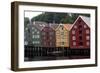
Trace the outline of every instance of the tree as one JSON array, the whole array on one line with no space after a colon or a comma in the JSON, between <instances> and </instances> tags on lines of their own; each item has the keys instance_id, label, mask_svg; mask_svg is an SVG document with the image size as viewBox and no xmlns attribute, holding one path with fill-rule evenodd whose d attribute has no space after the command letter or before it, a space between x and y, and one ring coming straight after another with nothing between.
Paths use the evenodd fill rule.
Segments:
<instances>
[{"instance_id":1,"label":"tree","mask_svg":"<svg viewBox=\"0 0 100 73\"><path fill-rule=\"evenodd\" d=\"M26 17L24 19L24 25L26 28L29 23L29 19L30 18Z\"/></svg>"},{"instance_id":2,"label":"tree","mask_svg":"<svg viewBox=\"0 0 100 73\"><path fill-rule=\"evenodd\" d=\"M57 24L62 23L68 23L73 24L75 20L76 20L79 15L82 15L90 17L90 15L88 14L84 14L70 13L64 13L50 12L45 12L37 16L32 18L31 20L32 22L35 21L41 21L49 23L59 23Z\"/></svg>"}]
</instances>

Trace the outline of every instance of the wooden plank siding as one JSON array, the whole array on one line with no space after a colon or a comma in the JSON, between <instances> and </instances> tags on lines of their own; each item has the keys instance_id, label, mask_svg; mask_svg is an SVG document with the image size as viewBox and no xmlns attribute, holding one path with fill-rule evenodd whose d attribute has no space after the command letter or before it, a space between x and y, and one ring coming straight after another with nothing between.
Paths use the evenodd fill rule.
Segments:
<instances>
[{"instance_id":1,"label":"wooden plank siding","mask_svg":"<svg viewBox=\"0 0 100 73\"><path fill-rule=\"evenodd\" d=\"M86 22L85 21L82 16L79 16L76 20L74 24L73 25L73 26L70 31L70 48L74 48L73 49L77 48L78 50L78 48L81 49L79 48L84 49L90 48L90 27L89 26L90 24ZM89 17L84 17L87 18ZM89 20L88 21L89 23Z\"/></svg>"},{"instance_id":2,"label":"wooden plank siding","mask_svg":"<svg viewBox=\"0 0 100 73\"><path fill-rule=\"evenodd\" d=\"M45 26L42 30L41 35L41 39L42 43L41 41L42 47L56 47L55 43L56 45L55 39L56 41L55 36L55 31L48 25L49 26Z\"/></svg>"},{"instance_id":3,"label":"wooden plank siding","mask_svg":"<svg viewBox=\"0 0 100 73\"><path fill-rule=\"evenodd\" d=\"M67 24L60 24L56 30L56 47L69 47L69 32L66 27L66 25L69 25Z\"/></svg>"}]
</instances>

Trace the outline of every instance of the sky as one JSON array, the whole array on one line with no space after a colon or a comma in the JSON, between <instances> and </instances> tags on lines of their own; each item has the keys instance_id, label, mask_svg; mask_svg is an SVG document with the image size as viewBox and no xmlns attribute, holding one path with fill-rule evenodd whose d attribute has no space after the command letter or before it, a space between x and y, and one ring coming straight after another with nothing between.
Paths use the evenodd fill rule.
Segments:
<instances>
[{"instance_id":1,"label":"sky","mask_svg":"<svg viewBox=\"0 0 100 73\"><path fill-rule=\"evenodd\" d=\"M30 19L40 14L42 14L42 12L35 12L29 11L25 11L25 17L28 17Z\"/></svg>"}]
</instances>

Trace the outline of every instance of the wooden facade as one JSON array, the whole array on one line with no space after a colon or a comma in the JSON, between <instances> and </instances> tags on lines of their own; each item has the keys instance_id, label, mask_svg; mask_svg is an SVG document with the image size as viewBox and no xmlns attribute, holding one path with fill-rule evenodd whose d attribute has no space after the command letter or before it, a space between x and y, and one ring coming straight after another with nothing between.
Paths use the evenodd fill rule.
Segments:
<instances>
[{"instance_id":1,"label":"wooden facade","mask_svg":"<svg viewBox=\"0 0 100 73\"><path fill-rule=\"evenodd\" d=\"M56 47L69 47L69 31L66 26L68 25L66 24L61 24L57 27L56 32Z\"/></svg>"},{"instance_id":2,"label":"wooden facade","mask_svg":"<svg viewBox=\"0 0 100 73\"><path fill-rule=\"evenodd\" d=\"M37 47L41 47L42 46L41 41L41 31L47 24L48 23L36 21L32 23L32 25L31 30L32 28L31 34L32 40L31 38L33 46Z\"/></svg>"},{"instance_id":3,"label":"wooden facade","mask_svg":"<svg viewBox=\"0 0 100 73\"><path fill-rule=\"evenodd\" d=\"M32 24L30 20L28 24L25 24L24 22L24 45L32 45L32 36L31 38L32 34L31 33L32 29L31 31Z\"/></svg>"},{"instance_id":4,"label":"wooden facade","mask_svg":"<svg viewBox=\"0 0 100 73\"><path fill-rule=\"evenodd\" d=\"M42 47L56 47L56 45L54 44L56 44L55 40L56 42L55 35L55 31L49 26L51 25L48 25L44 27L41 32L41 41Z\"/></svg>"},{"instance_id":5,"label":"wooden facade","mask_svg":"<svg viewBox=\"0 0 100 73\"><path fill-rule=\"evenodd\" d=\"M24 33L25 31L24 36L25 36L24 38L25 42L24 40L25 45L32 45L38 47L69 47L73 49L75 48L79 49L77 48L81 49L80 48L84 49L86 48L90 48L90 18L88 17L83 16L79 16L73 24L46 24L48 23L36 21L30 24L30 25L28 24L26 28L25 26Z\"/></svg>"},{"instance_id":6,"label":"wooden facade","mask_svg":"<svg viewBox=\"0 0 100 73\"><path fill-rule=\"evenodd\" d=\"M70 31L70 48L74 49L76 48L79 49L77 48L81 49L79 48L83 49L90 48L90 18L88 17L83 16L79 16L74 23Z\"/></svg>"}]
</instances>

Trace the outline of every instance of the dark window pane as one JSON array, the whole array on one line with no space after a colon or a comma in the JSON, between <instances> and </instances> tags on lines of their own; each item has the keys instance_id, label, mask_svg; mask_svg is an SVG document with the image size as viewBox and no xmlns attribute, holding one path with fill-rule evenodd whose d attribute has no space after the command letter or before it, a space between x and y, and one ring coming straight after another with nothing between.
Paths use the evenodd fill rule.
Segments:
<instances>
[{"instance_id":1,"label":"dark window pane","mask_svg":"<svg viewBox=\"0 0 100 73\"><path fill-rule=\"evenodd\" d=\"M79 29L83 28L82 27L82 25L79 25Z\"/></svg>"},{"instance_id":2,"label":"dark window pane","mask_svg":"<svg viewBox=\"0 0 100 73\"><path fill-rule=\"evenodd\" d=\"M83 42L79 42L79 45L82 46L83 46Z\"/></svg>"},{"instance_id":3,"label":"dark window pane","mask_svg":"<svg viewBox=\"0 0 100 73\"><path fill-rule=\"evenodd\" d=\"M79 40L82 40L82 36L79 36Z\"/></svg>"},{"instance_id":4,"label":"dark window pane","mask_svg":"<svg viewBox=\"0 0 100 73\"><path fill-rule=\"evenodd\" d=\"M81 20L79 20L79 23L81 23Z\"/></svg>"},{"instance_id":5,"label":"dark window pane","mask_svg":"<svg viewBox=\"0 0 100 73\"><path fill-rule=\"evenodd\" d=\"M82 34L82 30L79 30L79 34Z\"/></svg>"},{"instance_id":6,"label":"dark window pane","mask_svg":"<svg viewBox=\"0 0 100 73\"><path fill-rule=\"evenodd\" d=\"M62 29L63 31L63 26Z\"/></svg>"}]
</instances>

